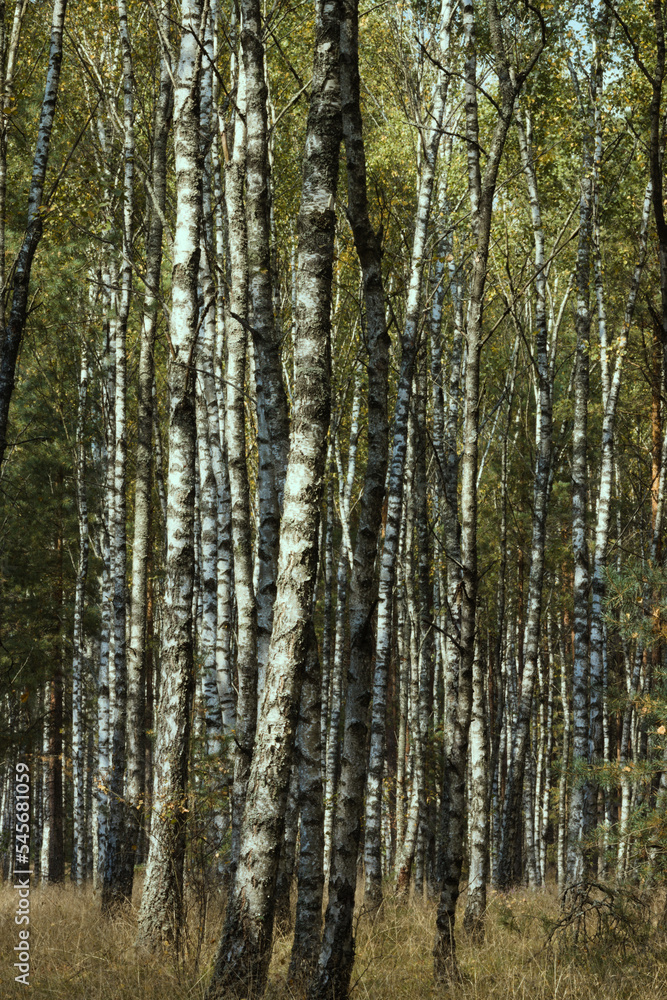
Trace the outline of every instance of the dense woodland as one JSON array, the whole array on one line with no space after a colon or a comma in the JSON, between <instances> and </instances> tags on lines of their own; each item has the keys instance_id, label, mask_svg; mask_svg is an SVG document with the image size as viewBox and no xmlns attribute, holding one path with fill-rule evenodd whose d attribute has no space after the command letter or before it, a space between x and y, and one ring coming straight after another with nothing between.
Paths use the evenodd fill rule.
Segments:
<instances>
[{"instance_id":1,"label":"dense woodland","mask_svg":"<svg viewBox=\"0 0 667 1000\"><path fill-rule=\"evenodd\" d=\"M291 997L348 1000L358 917L412 897L437 900L431 969L444 990L460 977L456 940L484 938L488 890L557 883L565 913L613 890L654 891L667 872L667 481L667 240L663 164L667 127L666 4L659 0L383 0L274 0L15 0L0 3L0 841L4 879L11 882L15 860L14 782L17 762L29 765L32 883L93 883L99 919L113 921L135 895L137 944L149 954L183 950L185 916L216 900L225 918L206 925L219 944L206 980L208 1000L262 996L276 933L293 933L288 957Z\"/></svg>"}]
</instances>

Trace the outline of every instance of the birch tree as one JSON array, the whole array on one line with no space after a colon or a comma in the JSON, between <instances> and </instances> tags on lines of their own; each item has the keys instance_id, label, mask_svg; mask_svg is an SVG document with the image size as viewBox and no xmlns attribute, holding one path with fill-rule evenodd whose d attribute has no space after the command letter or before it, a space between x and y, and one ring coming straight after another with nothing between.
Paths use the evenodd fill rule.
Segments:
<instances>
[{"instance_id":1,"label":"birch tree","mask_svg":"<svg viewBox=\"0 0 667 1000\"><path fill-rule=\"evenodd\" d=\"M139 940L147 947L156 948L162 940L177 942L182 929L183 877L186 808L185 803L189 747L191 701L193 693L192 595L194 575L194 494L196 437L193 357L198 324L198 276L201 211L201 158L199 146L199 106L201 63L200 36L203 6L201 0L183 0L181 7L182 28L178 63L174 77L174 139L176 182L176 222L174 231L169 369L169 452L166 574L161 659L162 674L155 755L155 776L151 823L151 843L139 916Z\"/></svg>"},{"instance_id":2,"label":"birch tree","mask_svg":"<svg viewBox=\"0 0 667 1000\"><path fill-rule=\"evenodd\" d=\"M404 471L410 401L417 344L418 323L427 228L430 215L437 157L446 102L448 78L443 70L439 70L434 84L433 107L427 123L423 125L421 136L424 156L420 178L410 268L409 287L401 346L401 365L393 425L393 439L387 498L387 513L378 592L377 632L366 803L364 864L365 868L365 897L368 905L378 905L382 898L382 881L380 843L382 781L385 746L385 727L387 680L391 643L391 621L393 590L403 497ZM452 12L451 4L446 0L441 8L435 33L443 59L447 58Z\"/></svg>"},{"instance_id":3,"label":"birch tree","mask_svg":"<svg viewBox=\"0 0 667 1000\"><path fill-rule=\"evenodd\" d=\"M132 550L132 581L127 659L128 688L127 703L127 841L132 854L138 842L146 787L144 721L145 708L144 699L148 591L147 580L151 538L151 507L153 416L154 352L162 259L163 221L165 208L167 143L173 100L170 69L163 49L160 62L159 90L155 113L151 186L156 203L151 205L148 224L145 292L142 320L137 395L137 435L134 514L134 532ZM162 32L166 28L168 4L163 4L160 10ZM127 876L130 890L132 868L128 867Z\"/></svg>"},{"instance_id":4,"label":"birch tree","mask_svg":"<svg viewBox=\"0 0 667 1000\"><path fill-rule=\"evenodd\" d=\"M113 603L114 625L114 699L108 852L102 886L102 910L106 913L124 899L131 900L133 858L131 843L127 842L125 798L125 746L127 711L126 582L127 545L126 524L127 435L126 422L127 392L127 334L132 288L132 257L135 141L134 132L134 79L126 0L118 0L118 11L122 58L123 88L123 185L122 262L120 272L120 286L115 313L112 319L116 354L114 488L114 590Z\"/></svg>"},{"instance_id":5,"label":"birch tree","mask_svg":"<svg viewBox=\"0 0 667 1000\"><path fill-rule=\"evenodd\" d=\"M362 271L368 348L367 437L367 458L349 593L350 653L338 792L334 821L328 885L328 900L317 971L311 982L308 995L314 1000L348 997L355 950L353 919L366 767L369 697L373 648L373 634L371 624L376 592L374 566L378 550L388 457L388 427L387 400L389 356L380 239L370 222L367 185L367 168L360 103L357 0L345 0L340 32L340 75L343 134L346 152L349 218Z\"/></svg>"},{"instance_id":6,"label":"birch tree","mask_svg":"<svg viewBox=\"0 0 667 1000\"><path fill-rule=\"evenodd\" d=\"M516 99L543 46L544 35L534 46L523 68L519 72L512 66L508 57L502 22L496 3L488 0L487 12L501 100L487 160L483 172L480 164L477 95L477 62L474 7L471 0L465 0L462 10L465 42L465 61L466 143L468 162L468 184L472 232L476 247L471 270L468 296L466 337L467 353L463 407L463 453L461 463L461 555L462 573L460 642L461 658L454 740L445 771L445 780L449 785L449 810L448 839L444 851L441 893L436 921L436 938L434 952L436 981L458 976L455 951L454 927L463 852L463 810L467 748L472 698L472 675L476 626L478 581L477 556L477 498L480 360L482 345L484 299L494 198L500 162L511 122Z\"/></svg>"},{"instance_id":7,"label":"birch tree","mask_svg":"<svg viewBox=\"0 0 667 1000\"><path fill-rule=\"evenodd\" d=\"M54 0L50 33L49 57L45 89L41 107L29 190L27 221L13 275L10 313L5 323L0 351L0 467L3 462L7 445L7 432L10 402L14 387L17 361L27 319L30 281L33 260L43 232L43 218L42 205L50 145L59 87L63 45L63 34L67 0Z\"/></svg>"},{"instance_id":8,"label":"birch tree","mask_svg":"<svg viewBox=\"0 0 667 1000\"><path fill-rule=\"evenodd\" d=\"M316 574L318 529L330 404L330 321L338 161L341 133L339 62L341 9L335 1L316 5L314 69L307 126L299 220L298 272L292 420L289 458L285 482L274 621L263 697L248 784L240 841L239 862L227 906L227 914L207 997L262 995L271 952L274 892L302 677L308 650L308 629Z\"/></svg>"}]
</instances>

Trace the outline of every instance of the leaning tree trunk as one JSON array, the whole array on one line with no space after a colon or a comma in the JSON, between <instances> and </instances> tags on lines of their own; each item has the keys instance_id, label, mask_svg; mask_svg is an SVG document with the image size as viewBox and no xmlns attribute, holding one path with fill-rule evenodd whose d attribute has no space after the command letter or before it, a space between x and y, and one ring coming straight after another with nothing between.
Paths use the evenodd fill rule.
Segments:
<instances>
[{"instance_id":1,"label":"leaning tree trunk","mask_svg":"<svg viewBox=\"0 0 667 1000\"><path fill-rule=\"evenodd\" d=\"M182 925L187 777L193 678L192 598L194 575L194 506L196 439L193 353L198 325L198 269L200 249L201 193L201 165L199 138L200 49L197 36L201 22L202 0L183 0L181 8L182 31L179 62L175 75L174 136L176 182L176 222L174 236L170 331L171 351L168 370L169 402L169 452L166 573L162 634L161 678L157 725L154 786L151 823L151 844L139 917L139 940L153 949L162 941L178 941Z\"/></svg>"},{"instance_id":2,"label":"leaning tree trunk","mask_svg":"<svg viewBox=\"0 0 667 1000\"><path fill-rule=\"evenodd\" d=\"M330 404L330 321L338 163L341 134L339 67L340 5L336 1L321 3L316 4L316 34L314 68L306 137L301 204L298 223L298 272L291 442L285 483L274 621L265 684L246 797L237 870L228 901L225 924L208 993L209 998L260 996L265 984L271 952L274 909L274 893L301 685L307 654L317 562L318 529Z\"/></svg>"},{"instance_id":3,"label":"leaning tree trunk","mask_svg":"<svg viewBox=\"0 0 667 1000\"><path fill-rule=\"evenodd\" d=\"M245 80L241 66L237 96L239 106L236 112L232 155L226 166L225 193L229 231L228 235L231 283L227 324L225 434L226 438L231 504L231 524L237 621L237 691L232 818L232 871L238 860L240 831L254 742L257 716L257 612L253 582L250 493L246 452L245 397L247 358L247 318L248 282L246 220L243 203L243 179L245 171Z\"/></svg>"},{"instance_id":4,"label":"leaning tree trunk","mask_svg":"<svg viewBox=\"0 0 667 1000\"><path fill-rule=\"evenodd\" d=\"M368 453L349 591L350 653L338 788L329 871L328 900L318 967L308 992L312 1000L347 1000L354 957L353 917L367 756L368 710L373 644L371 618L374 610L375 582L374 566L377 553L386 476L388 439L387 402L389 339L386 328L380 240L371 225L368 208L366 162L360 108L358 54L358 0L345 0L340 34L342 117L347 164L348 214L362 270L368 345Z\"/></svg>"},{"instance_id":5,"label":"leaning tree trunk","mask_svg":"<svg viewBox=\"0 0 667 1000\"><path fill-rule=\"evenodd\" d=\"M14 270L10 313L0 347L0 467L4 458L7 442L7 431L10 401L14 387L15 373L21 343L27 319L30 279L33 260L43 232L43 217L42 202L51 137L56 107L62 58L63 34L67 0L54 0L48 68L44 95L41 108L28 200L28 210L26 227L18 253Z\"/></svg>"}]
</instances>

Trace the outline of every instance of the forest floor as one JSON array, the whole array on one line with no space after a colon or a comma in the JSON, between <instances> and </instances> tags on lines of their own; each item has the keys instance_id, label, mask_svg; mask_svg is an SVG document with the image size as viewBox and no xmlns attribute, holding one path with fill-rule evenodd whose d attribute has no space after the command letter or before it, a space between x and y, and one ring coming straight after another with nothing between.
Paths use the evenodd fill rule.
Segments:
<instances>
[{"instance_id":1,"label":"forest floor","mask_svg":"<svg viewBox=\"0 0 667 1000\"><path fill-rule=\"evenodd\" d=\"M667 929L664 924L662 893L656 893L663 919L654 916L623 949L611 937L589 946L546 943L549 931L560 914L555 889L538 892L519 890L490 896L483 944L458 931L458 955L463 981L448 989L434 987L432 973L432 951L435 921L435 903L416 900L401 904L389 896L380 913L362 915L358 922L357 958L353 976L354 998L365 1000L423 1000L447 997L458 1000L645 1000L667 1000ZM10 1000L28 995L33 1000L203 1000L221 922L222 906L209 908L197 957L197 916L191 914L187 952L180 962L148 957L134 948L136 908L109 922L100 918L99 898L90 890L79 891L69 886L31 889L30 898L30 988L14 981L19 928L14 922L18 893L7 885L0 887L0 998ZM277 937L266 1000L297 1000L286 979L291 943L289 936Z\"/></svg>"}]
</instances>

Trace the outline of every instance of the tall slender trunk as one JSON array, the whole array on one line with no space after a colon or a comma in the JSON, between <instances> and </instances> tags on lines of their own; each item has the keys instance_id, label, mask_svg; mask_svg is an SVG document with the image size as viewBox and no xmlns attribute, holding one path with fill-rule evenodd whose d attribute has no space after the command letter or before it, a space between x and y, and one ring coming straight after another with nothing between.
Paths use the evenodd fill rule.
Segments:
<instances>
[{"instance_id":1,"label":"tall slender trunk","mask_svg":"<svg viewBox=\"0 0 667 1000\"><path fill-rule=\"evenodd\" d=\"M489 784L487 738L487 718L484 693L484 664L478 644L473 665L473 698L470 737L471 781L471 798L470 802L471 834L469 850L470 855L468 889L463 926L477 937L484 938L484 917L486 909L487 873L487 860L489 836L488 791Z\"/></svg>"},{"instance_id":2,"label":"tall slender trunk","mask_svg":"<svg viewBox=\"0 0 667 1000\"><path fill-rule=\"evenodd\" d=\"M534 258L535 276L535 322L536 334L534 363L539 384L539 400L536 431L537 454L534 473L532 530L528 601L523 649L523 668L518 716L512 735L503 812L498 869L498 882L505 889L512 883L512 856L518 832L520 801L523 784L523 772L529 734L533 693L538 664L547 521L547 510L551 481L552 447L553 379L550 365L546 305L545 238L531 139L531 123L528 117L526 129L517 116L516 123L523 169L529 193L535 250Z\"/></svg>"},{"instance_id":3,"label":"tall slender trunk","mask_svg":"<svg viewBox=\"0 0 667 1000\"><path fill-rule=\"evenodd\" d=\"M233 797L232 866L237 864L240 832L257 719L257 611L253 581L250 498L246 449L245 412L245 391L247 367L248 282L246 220L243 202L243 180L245 172L245 76L240 67L232 157L225 168L225 195L227 210L231 286L226 326L226 385L225 428L230 488L234 578L237 620L237 691Z\"/></svg>"},{"instance_id":4,"label":"tall slender trunk","mask_svg":"<svg viewBox=\"0 0 667 1000\"><path fill-rule=\"evenodd\" d=\"M83 620L90 543L89 534L86 480L86 424L88 377L88 355L86 346L82 343L79 382L79 391L76 436L76 486L79 544L79 554L77 566L74 618L72 682L72 772L73 794L73 852L70 876L80 886L85 878L85 834L83 686L84 645Z\"/></svg>"},{"instance_id":5,"label":"tall slender trunk","mask_svg":"<svg viewBox=\"0 0 667 1000\"><path fill-rule=\"evenodd\" d=\"M127 698L126 589L127 538L126 534L127 398L127 365L126 344L132 286L132 258L135 144L134 135L134 79L126 0L117 0L121 45L123 80L123 148L124 170L123 195L122 260L117 308L112 312L112 326L115 336L116 369L114 485L114 510L115 556L113 577L114 597L114 695L108 851L102 885L102 912L108 912L121 902L131 900L134 856L127 839L126 822L125 787Z\"/></svg>"},{"instance_id":6,"label":"tall slender trunk","mask_svg":"<svg viewBox=\"0 0 667 1000\"><path fill-rule=\"evenodd\" d=\"M494 0L486 3L501 101L483 174L480 165L477 96L477 75L473 0L464 0L466 129L472 230L476 245L470 277L466 336L467 352L464 393L463 452L461 463L461 585L460 668L453 744L447 760L444 778L449 790L449 819L448 838L444 848L441 892L436 921L436 939L434 949L434 970L436 981L458 976L455 949L454 925L463 857L464 799L468 737L472 700L472 682L477 606L477 554L479 395L480 362L483 337L482 323L493 205L499 166L513 114L515 100L541 49L539 43L521 73L515 73L508 62L501 19Z\"/></svg>"},{"instance_id":7,"label":"tall slender trunk","mask_svg":"<svg viewBox=\"0 0 667 1000\"><path fill-rule=\"evenodd\" d=\"M588 742L589 633L588 623L589 557L586 532L589 370L590 313L589 294L591 249L593 148L588 122L585 122L581 167L580 221L576 271L577 301L575 320L576 336L575 393L572 452L572 547L574 563L573 598L574 665L573 686L573 750L572 769L575 777L588 758ZM583 876L584 788L581 776L573 780L570 797L566 880L569 885Z\"/></svg>"},{"instance_id":8,"label":"tall slender trunk","mask_svg":"<svg viewBox=\"0 0 667 1000\"><path fill-rule=\"evenodd\" d=\"M418 501L415 482L408 482L406 490L404 572L405 611L404 626L406 634L404 640L408 651L409 677L405 677L407 692L412 782L402 843L397 844L397 894L407 894L416 850L420 816L424 806L424 767L422 719L420 709L420 622L415 594L414 575L413 537ZM406 464L408 469L414 469L416 444L416 417L412 414L409 424ZM401 601L398 605L400 615Z\"/></svg>"},{"instance_id":9,"label":"tall slender trunk","mask_svg":"<svg viewBox=\"0 0 667 1000\"><path fill-rule=\"evenodd\" d=\"M228 902L225 924L208 993L209 999L225 996L254 997L263 993L271 952L275 884L302 679L308 652L308 640L317 562L317 542L330 403L330 318L333 269L336 197L341 126L339 71L340 5L335 1L316 4L316 30L314 68L306 135L301 204L299 214L298 280L291 440L285 483L274 621L264 690L247 791L237 871Z\"/></svg>"},{"instance_id":10,"label":"tall slender trunk","mask_svg":"<svg viewBox=\"0 0 667 1000\"><path fill-rule=\"evenodd\" d=\"M420 312L422 279L428 222L430 215L437 157L445 108L448 76L439 71L435 88L433 109L428 124L423 127L421 134L423 150L412 250L409 285L404 326L401 343L401 363L393 425L393 441L387 499L387 512L379 581L374 680L366 801L364 861L365 867L365 898L368 905L378 905L382 899L381 842L381 807L385 746L385 726L388 670L391 651L391 625L396 558L399 541L409 414ZM452 15L449 0L444 0L440 14L441 48L445 54L449 47L449 28Z\"/></svg>"},{"instance_id":11,"label":"tall slender trunk","mask_svg":"<svg viewBox=\"0 0 667 1000\"><path fill-rule=\"evenodd\" d=\"M328 900L317 972L311 983L308 996L313 1000L347 1000L354 958L353 917L366 769L369 697L373 648L372 617L376 595L374 566L378 548L387 465L388 432L387 401L389 342L386 326L380 239L371 226L368 207L366 161L360 107L358 51L358 0L344 0L340 37L340 67L343 132L347 162L348 214L362 270L368 353L368 430L367 459L349 591L350 652L340 770L329 871Z\"/></svg>"},{"instance_id":12,"label":"tall slender trunk","mask_svg":"<svg viewBox=\"0 0 667 1000\"><path fill-rule=\"evenodd\" d=\"M101 589L101 621L97 695L98 750L96 812L96 862L94 872L94 888L99 888L106 865L108 841L110 759L110 666L112 643L112 589L113 540L112 531L113 489L113 464L111 459L115 446L115 354L110 334L108 315L104 326L105 382L103 389L103 408L105 420L105 440L103 452L105 468L101 537L102 572ZM109 285L106 273L103 277L103 289L105 296Z\"/></svg>"},{"instance_id":13,"label":"tall slender trunk","mask_svg":"<svg viewBox=\"0 0 667 1000\"><path fill-rule=\"evenodd\" d=\"M342 536L338 561L336 588L334 650L331 680L331 707L326 745L325 770L326 793L324 823L325 855L325 870L327 870L331 852L331 844L334 816L334 807L340 762L340 724L343 704L346 649L347 599L350 554L349 539L350 502L354 482L360 425L361 387L359 374L356 376L352 408L347 468L344 475L337 441L334 446L337 456L339 487L339 503L341 518Z\"/></svg>"},{"instance_id":14,"label":"tall slender trunk","mask_svg":"<svg viewBox=\"0 0 667 1000\"><path fill-rule=\"evenodd\" d=\"M192 597L194 574L194 549L193 545L196 441L193 355L198 323L198 272L200 249L201 191L201 159L199 145L199 112L201 51L198 40L202 16L202 0L183 0L181 10L182 29L178 67L174 75L174 139L176 182L176 220L174 236L170 332L171 350L168 369L169 401L169 457L166 574L163 616L160 695L158 708L150 850L139 917L139 939L150 948L164 940L178 943L182 924L186 797L191 707L194 683L192 619Z\"/></svg>"},{"instance_id":15,"label":"tall slender trunk","mask_svg":"<svg viewBox=\"0 0 667 1000\"><path fill-rule=\"evenodd\" d=\"M42 102L28 198L27 224L17 256L12 285L12 297L9 318L4 328L4 335L0 344L0 467L3 461L7 445L7 431L10 403L15 381L15 372L22 339L27 319L30 278L33 260L43 232L43 218L42 203L51 136L53 127L59 85L63 43L63 33L67 0L54 0L53 12L51 24L49 58L44 96Z\"/></svg>"},{"instance_id":16,"label":"tall slender trunk","mask_svg":"<svg viewBox=\"0 0 667 1000\"><path fill-rule=\"evenodd\" d=\"M133 866L128 860L137 856L142 818L145 814L144 801L146 784L145 765L146 744L145 735L145 706L144 702L148 590L148 567L151 539L151 511L154 359L153 355L158 314L160 279L162 260L163 217L166 193L166 154L173 95L166 55L163 51L160 66L160 79L153 134L152 188L157 204L150 207L147 237L145 292L143 308L137 392L134 530L132 549L132 579L127 666L127 722L126 849L128 861L125 873L127 894L131 897ZM169 4L163 0L160 10L162 31L166 28Z\"/></svg>"},{"instance_id":17,"label":"tall slender trunk","mask_svg":"<svg viewBox=\"0 0 667 1000\"><path fill-rule=\"evenodd\" d=\"M289 440L287 401L282 379L279 336L274 322L270 225L270 175L267 116L267 87L264 62L264 32L259 0L241 0L241 45L245 79L246 158L245 163L249 321L253 337L256 378L259 468L258 489L259 519L257 601L258 698L260 702L271 634L276 585L280 515Z\"/></svg>"}]
</instances>

